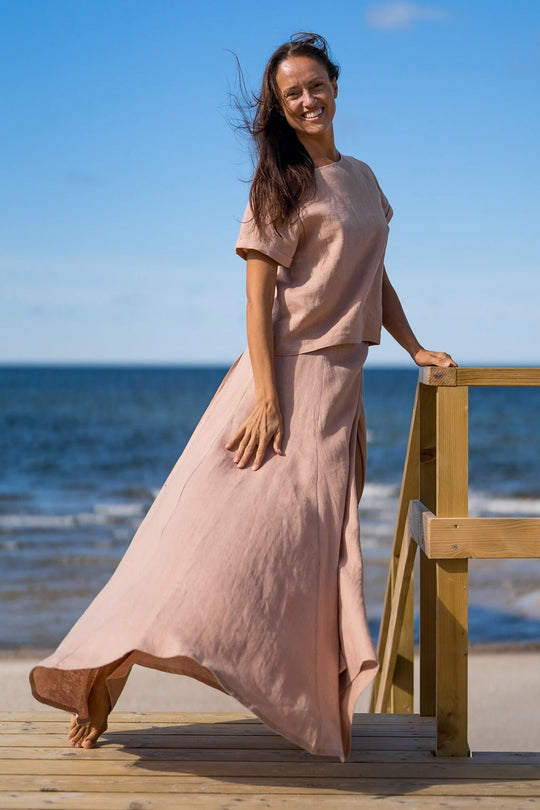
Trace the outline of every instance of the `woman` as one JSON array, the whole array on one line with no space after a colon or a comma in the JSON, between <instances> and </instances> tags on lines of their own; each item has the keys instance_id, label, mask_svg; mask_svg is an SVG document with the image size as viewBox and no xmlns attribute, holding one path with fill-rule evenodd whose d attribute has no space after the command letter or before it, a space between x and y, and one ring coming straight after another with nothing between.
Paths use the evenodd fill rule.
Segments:
<instances>
[{"instance_id":1,"label":"woman","mask_svg":"<svg viewBox=\"0 0 540 810\"><path fill-rule=\"evenodd\" d=\"M383 266L391 208L368 165L337 152L333 130L339 68L330 60L324 38L301 33L279 48L268 61L252 127L259 159L236 249L247 262L247 351L231 368L112 577L55 652L30 673L34 696L44 702L74 712L68 738L73 746L94 747L134 663L191 676L235 696L270 727L314 754L334 755L343 761L350 752L351 718L357 696L371 681L378 667L364 611L357 505L364 481L365 433L362 399L362 367L370 344L378 343L382 323L419 365L456 365L448 354L423 350L413 334Z\"/></svg>"}]
</instances>

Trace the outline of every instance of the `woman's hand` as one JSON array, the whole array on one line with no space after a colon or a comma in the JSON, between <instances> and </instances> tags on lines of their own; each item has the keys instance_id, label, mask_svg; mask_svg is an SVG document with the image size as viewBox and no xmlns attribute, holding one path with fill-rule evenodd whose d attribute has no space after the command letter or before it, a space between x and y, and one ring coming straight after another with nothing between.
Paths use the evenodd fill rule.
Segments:
<instances>
[{"instance_id":1,"label":"woman's hand","mask_svg":"<svg viewBox=\"0 0 540 810\"><path fill-rule=\"evenodd\" d=\"M271 441L274 452L278 455L283 455L281 445L283 433L281 413L278 405L273 401L257 405L235 435L226 445L226 450L236 451L232 462L239 468L245 468L254 454L253 471L259 469L261 465L268 446Z\"/></svg>"},{"instance_id":2,"label":"woman's hand","mask_svg":"<svg viewBox=\"0 0 540 810\"><path fill-rule=\"evenodd\" d=\"M421 348L413 355L413 359L416 364L421 367L429 366L450 367L457 367L457 364L450 355L444 352L437 352L426 350Z\"/></svg>"}]
</instances>

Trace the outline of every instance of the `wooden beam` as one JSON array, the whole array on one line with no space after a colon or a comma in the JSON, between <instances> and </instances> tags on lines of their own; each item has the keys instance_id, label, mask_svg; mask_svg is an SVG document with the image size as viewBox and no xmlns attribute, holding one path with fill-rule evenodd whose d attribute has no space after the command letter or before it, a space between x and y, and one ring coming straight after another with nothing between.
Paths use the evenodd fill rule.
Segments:
<instances>
[{"instance_id":1,"label":"wooden beam","mask_svg":"<svg viewBox=\"0 0 540 810\"><path fill-rule=\"evenodd\" d=\"M467 658L468 652L468 560L436 560L437 601L436 624L436 688L437 754L447 756L464 756L469 753L467 720L468 686ZM437 487L436 512L437 517L468 516L468 389L463 387L447 388L437 388L436 467Z\"/></svg>"},{"instance_id":2,"label":"wooden beam","mask_svg":"<svg viewBox=\"0 0 540 810\"><path fill-rule=\"evenodd\" d=\"M410 506L409 523L411 536L430 559L502 559L506 558L525 559L540 559L540 518L438 518L418 501L413 501Z\"/></svg>"},{"instance_id":3,"label":"wooden beam","mask_svg":"<svg viewBox=\"0 0 540 810\"><path fill-rule=\"evenodd\" d=\"M430 366L428 367L419 368L419 382L425 385L432 386L456 386L456 373L457 369L452 367L449 368Z\"/></svg>"},{"instance_id":4,"label":"wooden beam","mask_svg":"<svg viewBox=\"0 0 540 810\"><path fill-rule=\"evenodd\" d=\"M401 551L395 580L388 632L388 636L381 664L380 684L375 704L375 712L387 712L391 688L398 651L399 643L406 605L408 591L414 564L416 549L416 543L410 543L406 527L401 547Z\"/></svg>"},{"instance_id":5,"label":"wooden beam","mask_svg":"<svg viewBox=\"0 0 540 810\"><path fill-rule=\"evenodd\" d=\"M438 756L468 756L470 752L468 744L468 668L468 560L438 560L436 565L437 569L437 741L436 752Z\"/></svg>"},{"instance_id":6,"label":"wooden beam","mask_svg":"<svg viewBox=\"0 0 540 810\"><path fill-rule=\"evenodd\" d=\"M535 387L540 385L540 368L449 368L427 367L419 370L419 382L425 385L432 386L529 386Z\"/></svg>"},{"instance_id":7,"label":"wooden beam","mask_svg":"<svg viewBox=\"0 0 540 810\"><path fill-rule=\"evenodd\" d=\"M421 551L419 568L420 578L420 615L419 619L420 637L419 675L420 685L420 714L426 716L434 716L436 711L436 586L435 563ZM420 442L419 452L420 462L419 480L420 500L430 509L435 512L437 507L436 452L436 422L437 388L419 384Z\"/></svg>"},{"instance_id":8,"label":"wooden beam","mask_svg":"<svg viewBox=\"0 0 540 810\"><path fill-rule=\"evenodd\" d=\"M411 570L404 610L401 630L390 695L390 707L392 712L396 714L414 714L414 570Z\"/></svg>"},{"instance_id":9,"label":"wooden beam","mask_svg":"<svg viewBox=\"0 0 540 810\"><path fill-rule=\"evenodd\" d=\"M387 582L377 648L378 658L382 660L388 637L388 630L396 575L401 548L408 516L409 502L419 497L419 407L417 390L414 403L402 480L396 526ZM406 611L402 631L396 674L399 684L395 690L396 704L393 699L390 711L407 712L413 698L414 684L414 673L408 667L411 645L414 649L414 618L409 607ZM374 680L371 694L370 711L374 712L380 681L380 669ZM412 593L409 599L413 599Z\"/></svg>"}]
</instances>

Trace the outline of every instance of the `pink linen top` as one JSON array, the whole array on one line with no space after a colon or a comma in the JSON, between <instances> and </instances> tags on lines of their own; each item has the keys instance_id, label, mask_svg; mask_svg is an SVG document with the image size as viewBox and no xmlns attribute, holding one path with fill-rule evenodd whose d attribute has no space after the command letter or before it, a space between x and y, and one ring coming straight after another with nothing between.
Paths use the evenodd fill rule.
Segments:
<instances>
[{"instance_id":1,"label":"pink linen top","mask_svg":"<svg viewBox=\"0 0 540 810\"><path fill-rule=\"evenodd\" d=\"M245 260L249 249L257 250L278 263L275 300L273 305L274 349L276 355L302 354L330 346L346 343L379 343L382 323L382 287L384 260L392 209L369 166L353 157L343 156L337 162L315 169L316 195L300 207L299 216L277 233L272 227L263 236L254 224L249 203L246 209L236 246L236 252Z\"/></svg>"}]
</instances>

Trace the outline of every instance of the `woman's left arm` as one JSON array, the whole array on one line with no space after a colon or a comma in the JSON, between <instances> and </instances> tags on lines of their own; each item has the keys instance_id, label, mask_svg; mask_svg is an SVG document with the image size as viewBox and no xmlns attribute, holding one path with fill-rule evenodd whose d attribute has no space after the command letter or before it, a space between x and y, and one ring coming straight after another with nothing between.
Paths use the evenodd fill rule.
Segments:
<instances>
[{"instance_id":1,"label":"woman's left arm","mask_svg":"<svg viewBox=\"0 0 540 810\"><path fill-rule=\"evenodd\" d=\"M383 278L382 297L382 321L385 328L400 345L407 351L418 366L458 366L450 355L444 352L436 352L424 349L417 340L409 324L398 296L389 280L385 269Z\"/></svg>"}]
</instances>

